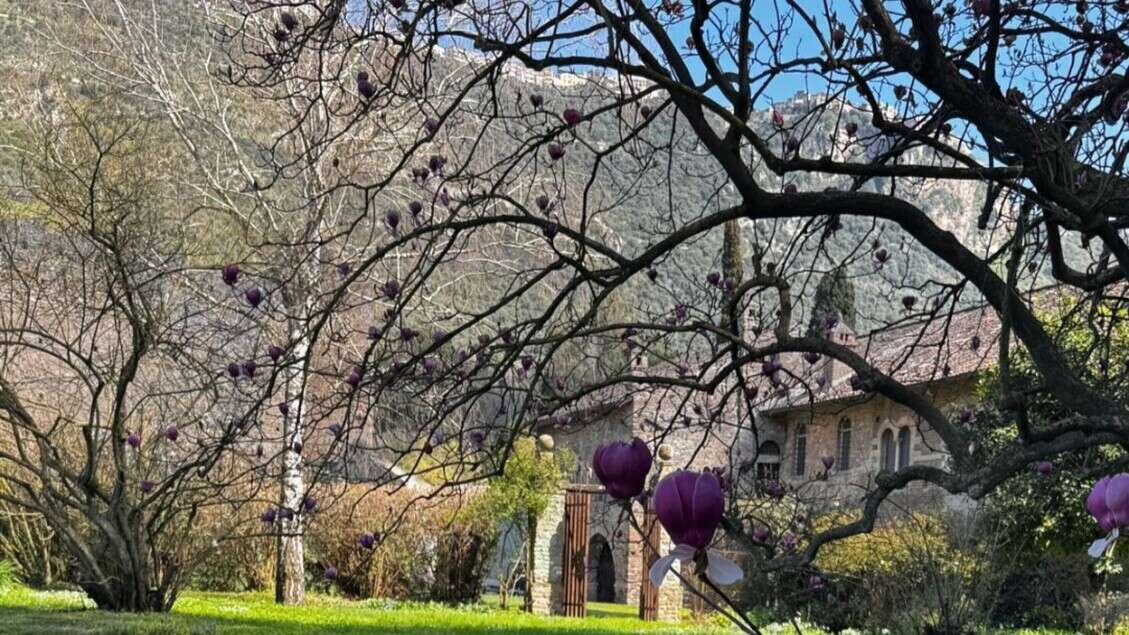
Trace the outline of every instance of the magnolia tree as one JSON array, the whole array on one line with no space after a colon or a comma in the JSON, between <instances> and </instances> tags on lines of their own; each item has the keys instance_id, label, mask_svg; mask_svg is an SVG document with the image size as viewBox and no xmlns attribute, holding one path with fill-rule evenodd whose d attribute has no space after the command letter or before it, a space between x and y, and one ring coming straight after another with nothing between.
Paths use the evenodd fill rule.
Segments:
<instances>
[{"instance_id":1,"label":"magnolia tree","mask_svg":"<svg viewBox=\"0 0 1129 635\"><path fill-rule=\"evenodd\" d=\"M0 324L0 463L4 501L41 515L72 562L72 578L100 608L136 611L168 611L191 572L231 534L257 524L234 513L203 529L197 522L207 514L224 515L260 498L252 477L259 464L254 451L258 429L252 420L257 400L234 390L215 361L232 351L231 336L254 326L249 307L223 309L224 286L190 267L192 241L178 217L190 203L179 197L176 180L168 178L173 157L154 161L157 137L145 120L123 121L119 112L107 112L90 102L76 100L47 120L30 124L25 138L33 140L19 150L23 183L12 195L18 212L6 220L0 243L5 309Z\"/></svg>"},{"instance_id":2,"label":"magnolia tree","mask_svg":"<svg viewBox=\"0 0 1129 635\"><path fill-rule=\"evenodd\" d=\"M358 437L339 412L350 403L350 375L382 334L381 301L395 301L383 284L396 278L397 263L357 272L351 264L374 248L374 236L414 222L406 208L403 218L366 215L361 211L381 200L402 209L412 193L407 185L384 188L371 199L362 189L338 187L343 183L370 183L396 163L403 124L388 107L381 118L364 117L351 88L327 91L290 75L273 76L268 87L287 96L280 100L260 100L232 89L230 82L243 70L226 65L215 38L215 28L239 17L221 3L124 4L103 0L77 0L39 9L43 22L42 43L72 67L84 69L84 81L104 92L111 102L149 114L181 161L183 194L201 199L201 209L187 222L207 250L199 260L221 270L213 276L231 291L220 300L228 307L252 311L254 331L230 334L237 345L220 363L230 369L229 380L240 387L255 386L256 363L270 374L271 394L255 393L271 405L262 415L272 424L263 441L267 460L258 477L278 482L278 500L264 512L277 536L276 600L289 603L301 602L305 588L302 510L319 480L342 476L340 467L366 458L348 458ZM328 65L364 65L366 52L334 49L289 67L298 76L320 74ZM370 452L378 466L364 472L379 483L397 479L399 454ZM322 348L312 348L313 332L325 334ZM256 345L253 353L236 353Z\"/></svg>"},{"instance_id":3,"label":"magnolia tree","mask_svg":"<svg viewBox=\"0 0 1129 635\"><path fill-rule=\"evenodd\" d=\"M218 27L230 60L229 83L264 103L310 98L275 144L300 136L313 154L346 132L381 120L399 131L386 164L303 191L311 207L349 193L358 222L383 227L356 257L340 292L321 300L323 318L304 333L314 351L339 345L330 324L355 293L382 303L377 335L346 379L353 392L338 414L382 447L419 449L408 469L440 470L449 485L483 478L483 451L498 462L539 417L567 424L590 404L637 390L678 394L676 410L653 421L657 438L684 424L730 439L759 435L756 411L782 394L816 393L820 386L776 361L787 355L833 359L851 368L855 396L880 395L908 409L937 434L949 459L944 465L911 464L879 474L861 495L860 517L768 554L767 570L808 563L825 542L870 530L889 495L919 480L975 499L1059 453L1128 442L1124 406L1107 387L1125 378L1126 369L1105 363L1101 382L1080 369L1109 357L1108 346L1069 357L1027 290L1048 283L1064 285L1101 331L1121 321L1129 253L1123 237L1126 80L1125 3L974 1L966 5L871 1L807 7L794 3L370 1L233 0L236 16ZM822 314L813 292L826 271L864 288L860 327L932 320L943 330L954 310L983 302L1002 325L993 348L1001 379L996 407L1015 421L1016 435L989 453L975 449L964 424L925 393L899 380L899 368L826 335L843 316ZM728 488L719 522L729 537L757 549L762 542L737 501L749 493L738 484ZM1032 398L1057 400L1062 416L1036 423L1025 415ZM1010 359L1021 349L1037 381L1010 381ZM917 347L980 348L973 343L909 342L900 363ZM280 188L292 177L281 163L263 185ZM377 412L402 403L394 426ZM307 126L307 110L336 125ZM470 247L494 253L489 261L466 256ZM451 286L449 280L475 274L475 285ZM945 376L941 353L927 379ZM426 303L442 302L443 312L425 312Z\"/></svg>"}]
</instances>

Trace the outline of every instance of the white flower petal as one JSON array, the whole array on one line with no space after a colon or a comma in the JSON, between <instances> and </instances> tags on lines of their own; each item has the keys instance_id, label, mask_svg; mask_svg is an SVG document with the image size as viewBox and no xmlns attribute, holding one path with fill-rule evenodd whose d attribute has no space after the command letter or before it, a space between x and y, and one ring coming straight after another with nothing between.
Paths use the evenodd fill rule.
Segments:
<instances>
[{"instance_id":1,"label":"white flower petal","mask_svg":"<svg viewBox=\"0 0 1129 635\"><path fill-rule=\"evenodd\" d=\"M707 557L707 569L706 574L716 585L725 586L735 583L743 578L743 572L737 564L715 551L709 551Z\"/></svg>"},{"instance_id":2,"label":"white flower petal","mask_svg":"<svg viewBox=\"0 0 1129 635\"><path fill-rule=\"evenodd\" d=\"M669 553L678 559L678 560L683 562L692 561L697 550L691 546L683 544L679 544Z\"/></svg>"},{"instance_id":3,"label":"white flower petal","mask_svg":"<svg viewBox=\"0 0 1129 635\"><path fill-rule=\"evenodd\" d=\"M662 557L655 561L649 572L649 579L654 586L660 586L677 558L673 553Z\"/></svg>"},{"instance_id":4,"label":"white flower petal","mask_svg":"<svg viewBox=\"0 0 1129 635\"><path fill-rule=\"evenodd\" d=\"M1094 540L1087 552L1090 557L1095 558L1100 558L1105 551L1109 542L1108 538L1105 537Z\"/></svg>"}]
</instances>

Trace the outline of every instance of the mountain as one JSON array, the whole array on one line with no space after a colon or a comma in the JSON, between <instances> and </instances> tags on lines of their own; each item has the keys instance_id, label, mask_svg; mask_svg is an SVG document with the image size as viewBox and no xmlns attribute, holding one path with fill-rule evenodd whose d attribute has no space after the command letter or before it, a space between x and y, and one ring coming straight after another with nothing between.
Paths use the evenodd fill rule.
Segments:
<instances>
[{"instance_id":1,"label":"mountain","mask_svg":"<svg viewBox=\"0 0 1129 635\"><path fill-rule=\"evenodd\" d=\"M641 253L660 238L694 220L737 201L717 163L696 143L685 121L652 97L640 103L656 111L643 132L621 149L596 158L616 145L643 120L640 106L629 106L580 125L564 163L567 183L555 212L571 223L579 214L581 192L594 169L597 175L588 200L588 220L611 243L630 256ZM847 217L833 234L824 231L825 222L810 224L792 219L769 221L741 221L744 269L751 270L749 259L756 251L788 273L801 311L807 306L821 275L843 264L855 288L858 329L863 331L902 317L901 297L906 294L927 295L939 289L929 283L952 283L957 279L945 265L915 245L894 225ZM818 94L801 93L771 105L785 118L789 131L776 131L767 102L754 116L753 128L772 145L783 150L787 136L796 136L801 156L812 158L827 155L859 161L879 156L890 142L869 125L869 115L852 104ZM664 316L678 303L701 309L714 300L702 284L707 273L721 270L721 227L678 246L668 259L656 264L660 275L656 284L639 275L618 300L629 317ZM9 123L38 105L33 98L46 66L35 39L35 25L49 19L56 29L75 16L40 5L0 0L0 66L15 79L2 89ZM536 92L545 96L544 119L547 126L564 107L580 107L588 113L604 105L615 80L584 75L538 73L512 66L497 100L507 108L521 109L524 97ZM903 178L897 180L897 194L920 206L935 222L981 253L993 246L970 222L983 203L984 185L970 181L928 181ZM777 177L758 164L757 179L764 187L779 191L789 182L803 192L850 187L849 178L810 173ZM898 160L937 165L943 160L921 148L909 151ZM501 148L516 147L500 125L487 141ZM465 51L448 51L442 62L452 66L469 62ZM892 186L888 179L875 179L862 187L884 193ZM847 122L858 124L858 135L849 139L843 130ZM881 267L873 254L879 247L891 255ZM771 315L772 301L752 307L762 315ZM12 158L0 156L0 170L6 165L11 178ZM205 32L180 25L184 37ZM463 121L461 125L472 130L482 122ZM61 74L81 78L81 68ZM800 314L796 326L804 324L808 316Z\"/></svg>"}]
</instances>

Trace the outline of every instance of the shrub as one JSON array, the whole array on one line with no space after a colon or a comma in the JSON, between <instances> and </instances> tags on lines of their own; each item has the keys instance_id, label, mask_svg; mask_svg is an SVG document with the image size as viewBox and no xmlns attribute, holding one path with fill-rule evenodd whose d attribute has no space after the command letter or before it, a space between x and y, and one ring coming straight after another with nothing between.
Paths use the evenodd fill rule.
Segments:
<instances>
[{"instance_id":1,"label":"shrub","mask_svg":"<svg viewBox=\"0 0 1129 635\"><path fill-rule=\"evenodd\" d=\"M17 567L12 562L5 560L0 560L0 590L6 590L17 584Z\"/></svg>"},{"instance_id":2,"label":"shrub","mask_svg":"<svg viewBox=\"0 0 1129 635\"><path fill-rule=\"evenodd\" d=\"M1051 553L1031 563L1024 561L1014 565L1005 561L997 562L1004 576L990 615L994 623L1012 626L1034 627L1043 626L1074 629L1081 626L1082 614L1078 600L1078 593L1089 589L1089 565L1085 554L1055 554Z\"/></svg>"},{"instance_id":3,"label":"shrub","mask_svg":"<svg viewBox=\"0 0 1129 635\"><path fill-rule=\"evenodd\" d=\"M53 532L41 515L26 509L22 509L5 500L0 500L0 557L14 565L21 580L28 585L39 588L47 588L61 582L60 578L65 576L66 558ZM6 492L10 486L0 478L0 492Z\"/></svg>"},{"instance_id":4,"label":"shrub","mask_svg":"<svg viewBox=\"0 0 1129 635\"><path fill-rule=\"evenodd\" d=\"M307 528L306 539L308 569L319 572L330 564L337 569L338 575L333 587L348 597L361 598L375 597L452 602L467 602L478 598L482 590L485 561L493 549L494 526L478 523L461 513L467 501L455 496L431 500L405 489L397 491L353 485L342 488L331 503L323 506ZM360 547L359 538L366 532L378 536L377 544L371 550ZM393 511L403 510L402 516L394 516Z\"/></svg>"},{"instance_id":5,"label":"shrub","mask_svg":"<svg viewBox=\"0 0 1129 635\"><path fill-rule=\"evenodd\" d=\"M1081 614L1084 631L1092 635L1108 635L1127 632L1121 627L1129 625L1129 594L1107 591L1103 590L1096 593L1079 596L1078 605Z\"/></svg>"},{"instance_id":6,"label":"shrub","mask_svg":"<svg viewBox=\"0 0 1129 635\"><path fill-rule=\"evenodd\" d=\"M981 598L990 596L996 582L982 548L969 533L957 531L957 525L937 516L913 513L889 520L871 532L829 544L820 553L815 563L828 580L824 588L813 594L808 609L812 618L835 630L853 626L887 628L894 632L933 633L951 635L971 632L984 618L985 606ZM825 528L846 520L841 513L816 519L816 528Z\"/></svg>"}]
</instances>

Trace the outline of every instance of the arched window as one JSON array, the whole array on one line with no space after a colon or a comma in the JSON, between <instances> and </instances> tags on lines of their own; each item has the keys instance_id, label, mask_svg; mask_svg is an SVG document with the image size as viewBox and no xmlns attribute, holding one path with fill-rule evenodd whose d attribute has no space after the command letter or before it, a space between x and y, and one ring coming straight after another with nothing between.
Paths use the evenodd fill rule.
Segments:
<instances>
[{"instance_id":1,"label":"arched window","mask_svg":"<svg viewBox=\"0 0 1129 635\"><path fill-rule=\"evenodd\" d=\"M849 418L842 418L838 424L837 443L837 462L839 470L846 470L850 468L851 454L851 443L852 425Z\"/></svg>"},{"instance_id":2,"label":"arched window","mask_svg":"<svg viewBox=\"0 0 1129 635\"><path fill-rule=\"evenodd\" d=\"M804 476L806 467L806 452L807 430L806 425L801 425L796 428L795 444L794 467L794 474L797 476Z\"/></svg>"},{"instance_id":3,"label":"arched window","mask_svg":"<svg viewBox=\"0 0 1129 635\"><path fill-rule=\"evenodd\" d=\"M909 426L904 426L900 428L898 435L898 469L904 468L910 464L911 436L911 432Z\"/></svg>"},{"instance_id":4,"label":"arched window","mask_svg":"<svg viewBox=\"0 0 1129 635\"><path fill-rule=\"evenodd\" d=\"M894 471L896 467L895 461L896 457L892 430L886 429L881 436L880 457L881 470L890 471Z\"/></svg>"},{"instance_id":5,"label":"arched window","mask_svg":"<svg viewBox=\"0 0 1129 635\"><path fill-rule=\"evenodd\" d=\"M765 441L759 447L756 461L756 477L757 481L778 481L780 478L780 471L781 453L779 445L772 441Z\"/></svg>"}]
</instances>

